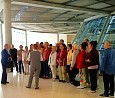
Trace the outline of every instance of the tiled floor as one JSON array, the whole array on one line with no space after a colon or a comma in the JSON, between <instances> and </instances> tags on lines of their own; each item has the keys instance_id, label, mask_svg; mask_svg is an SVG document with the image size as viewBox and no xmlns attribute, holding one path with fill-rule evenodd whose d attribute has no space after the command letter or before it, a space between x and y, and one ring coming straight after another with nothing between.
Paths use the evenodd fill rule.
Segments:
<instances>
[{"instance_id":1,"label":"tiled floor","mask_svg":"<svg viewBox=\"0 0 115 98\"><path fill-rule=\"evenodd\" d=\"M59 83L58 81L52 82L52 80L50 79L46 80L42 79L40 79L40 86L39 84L40 89L36 90L34 88L34 82L33 80L33 84L31 89L27 89L26 87L28 79L28 76L17 74L16 73L15 71L12 75L12 73L8 74L8 80L10 83L6 85L0 85L0 98L102 98L98 95L103 92L101 88L102 88L102 87L96 92L98 93L87 93L88 89L78 89L74 86L70 85L72 84L66 83Z\"/></svg>"}]
</instances>

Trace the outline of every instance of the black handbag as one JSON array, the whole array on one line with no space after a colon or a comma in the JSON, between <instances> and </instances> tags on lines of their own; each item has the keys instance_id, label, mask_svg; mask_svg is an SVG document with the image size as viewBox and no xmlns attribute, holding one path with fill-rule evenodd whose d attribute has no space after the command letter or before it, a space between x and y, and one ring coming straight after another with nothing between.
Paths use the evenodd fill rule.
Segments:
<instances>
[{"instance_id":1,"label":"black handbag","mask_svg":"<svg viewBox=\"0 0 115 98\"><path fill-rule=\"evenodd\" d=\"M7 65L6 67L9 68L13 68L14 64L12 59L10 58L8 58Z\"/></svg>"}]
</instances>

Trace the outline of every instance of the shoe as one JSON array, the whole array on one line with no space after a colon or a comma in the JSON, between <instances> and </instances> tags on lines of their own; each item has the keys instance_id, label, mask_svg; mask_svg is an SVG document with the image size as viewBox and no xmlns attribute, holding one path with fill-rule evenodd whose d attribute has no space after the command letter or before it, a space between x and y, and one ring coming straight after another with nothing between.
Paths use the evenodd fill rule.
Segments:
<instances>
[{"instance_id":1,"label":"shoe","mask_svg":"<svg viewBox=\"0 0 115 98\"><path fill-rule=\"evenodd\" d=\"M77 89L84 89L84 87L80 86L78 86Z\"/></svg>"},{"instance_id":2,"label":"shoe","mask_svg":"<svg viewBox=\"0 0 115 98\"><path fill-rule=\"evenodd\" d=\"M26 86L26 88L30 88L32 87Z\"/></svg>"},{"instance_id":3,"label":"shoe","mask_svg":"<svg viewBox=\"0 0 115 98\"><path fill-rule=\"evenodd\" d=\"M6 83L1 83L2 85L6 85Z\"/></svg>"},{"instance_id":4,"label":"shoe","mask_svg":"<svg viewBox=\"0 0 115 98\"><path fill-rule=\"evenodd\" d=\"M110 94L110 98L114 98L115 97L114 94Z\"/></svg>"},{"instance_id":5,"label":"shoe","mask_svg":"<svg viewBox=\"0 0 115 98\"><path fill-rule=\"evenodd\" d=\"M8 84L9 84L9 82L5 82Z\"/></svg>"},{"instance_id":6,"label":"shoe","mask_svg":"<svg viewBox=\"0 0 115 98\"><path fill-rule=\"evenodd\" d=\"M66 81L64 80L61 82L66 83Z\"/></svg>"},{"instance_id":7,"label":"shoe","mask_svg":"<svg viewBox=\"0 0 115 98\"><path fill-rule=\"evenodd\" d=\"M55 81L55 78L53 78L52 81Z\"/></svg>"},{"instance_id":8,"label":"shoe","mask_svg":"<svg viewBox=\"0 0 115 98\"><path fill-rule=\"evenodd\" d=\"M102 94L99 96L105 97L109 97L109 95L107 95L103 93L104 94Z\"/></svg>"},{"instance_id":9,"label":"shoe","mask_svg":"<svg viewBox=\"0 0 115 98\"><path fill-rule=\"evenodd\" d=\"M48 75L47 77L46 75L45 79L49 79Z\"/></svg>"},{"instance_id":10,"label":"shoe","mask_svg":"<svg viewBox=\"0 0 115 98\"><path fill-rule=\"evenodd\" d=\"M43 76L42 79L45 79L47 77Z\"/></svg>"},{"instance_id":11,"label":"shoe","mask_svg":"<svg viewBox=\"0 0 115 98\"><path fill-rule=\"evenodd\" d=\"M59 80L59 82L63 82L63 80Z\"/></svg>"},{"instance_id":12,"label":"shoe","mask_svg":"<svg viewBox=\"0 0 115 98\"><path fill-rule=\"evenodd\" d=\"M90 90L87 92L91 93L95 93L97 91Z\"/></svg>"},{"instance_id":13,"label":"shoe","mask_svg":"<svg viewBox=\"0 0 115 98\"><path fill-rule=\"evenodd\" d=\"M39 89L39 87L37 87L34 89Z\"/></svg>"}]
</instances>

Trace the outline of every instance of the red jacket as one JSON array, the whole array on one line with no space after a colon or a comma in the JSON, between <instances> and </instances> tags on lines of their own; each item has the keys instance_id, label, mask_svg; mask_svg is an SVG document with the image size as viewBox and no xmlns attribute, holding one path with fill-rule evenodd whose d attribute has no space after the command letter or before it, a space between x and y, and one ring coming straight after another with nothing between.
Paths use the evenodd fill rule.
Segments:
<instances>
[{"instance_id":1,"label":"red jacket","mask_svg":"<svg viewBox=\"0 0 115 98\"><path fill-rule=\"evenodd\" d=\"M43 61L45 61L49 59L50 52L50 48L45 48L43 51Z\"/></svg>"},{"instance_id":2,"label":"red jacket","mask_svg":"<svg viewBox=\"0 0 115 98\"><path fill-rule=\"evenodd\" d=\"M86 55L87 55L85 50L82 50L79 54L77 59L77 63L76 68L80 69L85 68L87 68L87 65L85 61L86 57Z\"/></svg>"},{"instance_id":3,"label":"red jacket","mask_svg":"<svg viewBox=\"0 0 115 98\"><path fill-rule=\"evenodd\" d=\"M64 63L66 66L67 58L67 50L63 50L63 51L60 50L57 55L57 59L59 62L59 66L64 66Z\"/></svg>"}]
</instances>

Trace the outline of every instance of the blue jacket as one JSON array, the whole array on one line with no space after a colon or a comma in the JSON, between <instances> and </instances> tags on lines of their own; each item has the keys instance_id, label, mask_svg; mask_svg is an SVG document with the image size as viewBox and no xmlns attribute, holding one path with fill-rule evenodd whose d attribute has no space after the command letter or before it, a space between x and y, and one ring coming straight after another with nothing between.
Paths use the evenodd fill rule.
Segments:
<instances>
[{"instance_id":1,"label":"blue jacket","mask_svg":"<svg viewBox=\"0 0 115 98\"><path fill-rule=\"evenodd\" d=\"M100 71L103 72L104 72L109 75L115 74L115 49L109 48L107 49L105 49L102 55L100 67Z\"/></svg>"},{"instance_id":2,"label":"blue jacket","mask_svg":"<svg viewBox=\"0 0 115 98\"><path fill-rule=\"evenodd\" d=\"M3 49L1 53L1 60L2 66L6 66L7 64L8 59L10 56L7 50L5 49Z\"/></svg>"}]
</instances>

